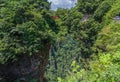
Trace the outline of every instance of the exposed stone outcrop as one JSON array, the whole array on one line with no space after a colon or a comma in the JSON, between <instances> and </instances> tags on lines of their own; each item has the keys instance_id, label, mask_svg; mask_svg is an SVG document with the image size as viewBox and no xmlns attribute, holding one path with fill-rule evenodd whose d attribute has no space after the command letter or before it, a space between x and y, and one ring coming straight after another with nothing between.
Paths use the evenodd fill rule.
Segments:
<instances>
[{"instance_id":1,"label":"exposed stone outcrop","mask_svg":"<svg viewBox=\"0 0 120 82\"><path fill-rule=\"evenodd\" d=\"M19 80L21 82L29 82L27 81L31 78L38 79L39 82L45 82L42 80L46 79L44 77L45 70L48 60L49 54L50 44L45 44L45 47L43 49L42 48L38 54L31 56L23 54L18 57L19 59L15 62L10 62L5 64L1 64L0 67L0 82L14 82L15 80Z\"/></svg>"}]
</instances>

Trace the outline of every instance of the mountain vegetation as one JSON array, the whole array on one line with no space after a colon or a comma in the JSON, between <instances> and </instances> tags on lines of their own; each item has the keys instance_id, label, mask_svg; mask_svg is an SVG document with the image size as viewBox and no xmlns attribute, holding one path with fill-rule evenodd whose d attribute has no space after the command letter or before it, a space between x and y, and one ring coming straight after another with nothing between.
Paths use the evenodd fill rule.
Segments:
<instances>
[{"instance_id":1,"label":"mountain vegetation","mask_svg":"<svg viewBox=\"0 0 120 82\"><path fill-rule=\"evenodd\" d=\"M0 82L120 82L120 36L120 8L119 3L120 5L120 0L78 0L75 7L68 9L59 8L55 11L51 10L50 7L51 3L46 0L0 0Z\"/></svg>"}]
</instances>

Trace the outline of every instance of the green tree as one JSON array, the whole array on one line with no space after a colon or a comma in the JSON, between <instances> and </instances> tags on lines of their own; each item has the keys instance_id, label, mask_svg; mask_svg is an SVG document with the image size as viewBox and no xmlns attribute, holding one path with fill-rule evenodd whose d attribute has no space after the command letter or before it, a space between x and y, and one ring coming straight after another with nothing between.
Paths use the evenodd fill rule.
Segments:
<instances>
[{"instance_id":1,"label":"green tree","mask_svg":"<svg viewBox=\"0 0 120 82\"><path fill-rule=\"evenodd\" d=\"M94 12L101 3L101 2L105 0L78 0L77 6L78 10L79 11L83 13L91 14L95 13Z\"/></svg>"},{"instance_id":2,"label":"green tree","mask_svg":"<svg viewBox=\"0 0 120 82\"><path fill-rule=\"evenodd\" d=\"M50 5L47 0L18 0L10 0L6 1L0 1L0 40L0 64L4 64L8 62L17 62L17 59L18 61L20 55L38 55L38 56L40 60L40 65L39 69L40 73L40 82L43 82L43 78L49 55L49 51L51 43L51 42L53 39L54 35L56 32L56 26L55 22L51 17L48 12L50 7Z\"/></svg>"},{"instance_id":3,"label":"green tree","mask_svg":"<svg viewBox=\"0 0 120 82\"><path fill-rule=\"evenodd\" d=\"M95 12L93 16L94 16L94 19L100 22L102 21L104 15L110 10L112 5L115 1L106 0L102 2L98 7Z\"/></svg>"}]
</instances>

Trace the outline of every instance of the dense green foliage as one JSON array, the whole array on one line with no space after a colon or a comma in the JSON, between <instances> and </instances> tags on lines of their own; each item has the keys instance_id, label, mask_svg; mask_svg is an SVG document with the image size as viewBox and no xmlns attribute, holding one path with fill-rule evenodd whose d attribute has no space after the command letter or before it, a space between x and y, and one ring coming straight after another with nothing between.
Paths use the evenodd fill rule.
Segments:
<instances>
[{"instance_id":1,"label":"dense green foliage","mask_svg":"<svg viewBox=\"0 0 120 82\"><path fill-rule=\"evenodd\" d=\"M42 1L42 4L40 0L32 1L27 0L21 1L23 0L17 1L13 0L11 1L1 2L1 5L3 5L0 9L0 44L0 63L4 63L8 61L9 60L16 60L18 55L25 54L31 55L39 52L39 51L43 46L44 48L44 43L50 42L53 37L55 30L55 26L56 26L54 21L50 16L47 11L49 7L49 3ZM4 5L5 4L7 5Z\"/></svg>"},{"instance_id":2,"label":"dense green foliage","mask_svg":"<svg viewBox=\"0 0 120 82\"><path fill-rule=\"evenodd\" d=\"M97 60L93 60L90 62L89 63L89 70L84 69L80 69L80 71L74 72L75 69L79 69L78 68L79 65L75 65L72 73L71 71L69 74L64 80L60 78L58 78L58 82L95 82L93 81L98 82L119 82L120 80L119 78L120 74L120 68L119 70L120 66L120 62L119 64L120 60L120 52L118 51L115 52L111 54L101 54L103 53L99 54L99 55Z\"/></svg>"},{"instance_id":3,"label":"dense green foliage","mask_svg":"<svg viewBox=\"0 0 120 82\"><path fill-rule=\"evenodd\" d=\"M105 0L78 0L78 4L77 5L78 9L80 12L89 14L94 13L94 10L95 12L97 8L101 3L101 2Z\"/></svg>"},{"instance_id":4,"label":"dense green foliage","mask_svg":"<svg viewBox=\"0 0 120 82\"><path fill-rule=\"evenodd\" d=\"M120 41L119 34L120 34L119 30L120 24L120 20L114 18L117 16L120 16L120 6L117 5L120 3L120 1L118 0L112 1L108 0L104 0L98 7L93 14L93 18L97 21L100 22L101 27L99 28L97 28L97 39L95 40L94 41L92 48L90 51L92 51L92 54L88 61L90 62L86 64L83 64L86 66L87 64L87 67L81 67L81 65L76 63L75 64L73 69L74 70L68 73L66 78L62 79L63 78L58 77L58 82L119 82L120 80L120 69L119 71L120 65L120 53L119 51L120 47L119 45ZM94 30L92 31L95 31L95 27ZM91 38L90 35L89 38ZM93 34L92 36L94 36Z\"/></svg>"},{"instance_id":5,"label":"dense green foliage","mask_svg":"<svg viewBox=\"0 0 120 82\"><path fill-rule=\"evenodd\" d=\"M43 65L44 61L49 54L49 59L45 61L48 62L45 75L49 82L120 82L120 27L120 19L116 19L116 17L120 17L120 5L119 7L120 1L118 0L79 0L75 7L68 9L64 9L60 8L56 11L50 11L50 3L46 0L1 0L0 3L0 64L5 64L9 62L18 62L19 56L26 55L36 55L42 50L46 50L45 45L50 43L50 53L46 56L42 55L43 59ZM30 82L38 82L33 77Z\"/></svg>"},{"instance_id":6,"label":"dense green foliage","mask_svg":"<svg viewBox=\"0 0 120 82\"><path fill-rule=\"evenodd\" d=\"M103 18L103 17L106 13L107 12L108 12L112 5L115 1L106 0L102 2L99 6L95 12L93 16L94 16L94 19L101 22Z\"/></svg>"},{"instance_id":7,"label":"dense green foliage","mask_svg":"<svg viewBox=\"0 0 120 82\"><path fill-rule=\"evenodd\" d=\"M57 28L57 26L50 13L49 14L50 4L47 0L7 0L3 0L1 1L0 2L0 65L7 65L9 62L9 64L16 63L17 66L19 66L19 62L24 58L22 57L26 57L26 59L28 59L27 57L32 57L37 56L37 59L35 60L39 59L40 64L38 64L37 68L39 71L39 78L40 82L43 82L44 78L44 74L46 65L48 60L49 54L48 54L51 42L54 40L55 34L59 31L55 28ZM0 75L0 79L1 77L3 81L4 80L12 82L13 79L16 79L20 76L16 76L16 78L6 79L4 78L10 78L10 73L7 77L5 73L4 72L1 76L2 72ZM29 60L26 62L31 62L33 60ZM32 65L28 65L33 68ZM24 75L23 73L21 76L21 78L23 74ZM35 71L33 69L31 70ZM11 75L13 74L14 76L13 72ZM25 62L24 60L23 62ZM28 63L24 63L26 64ZM37 76L38 78L38 75Z\"/></svg>"}]
</instances>

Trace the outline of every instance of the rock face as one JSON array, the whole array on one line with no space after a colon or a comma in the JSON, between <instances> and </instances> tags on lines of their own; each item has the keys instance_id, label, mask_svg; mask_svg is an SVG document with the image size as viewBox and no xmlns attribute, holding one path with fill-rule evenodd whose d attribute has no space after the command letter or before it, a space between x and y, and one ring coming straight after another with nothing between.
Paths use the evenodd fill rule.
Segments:
<instances>
[{"instance_id":1,"label":"rock face","mask_svg":"<svg viewBox=\"0 0 120 82\"><path fill-rule=\"evenodd\" d=\"M50 44L46 44L44 48L42 49L41 50L38 54L32 56L26 55L25 54L21 55L17 58L20 58L15 62L9 62L5 64L0 64L0 82L13 82L17 80L21 82L30 82L27 80L30 80L30 78L38 80L38 82L44 82L45 79L45 82L47 82L47 81L44 77L45 69L48 61L49 55Z\"/></svg>"},{"instance_id":2,"label":"rock face","mask_svg":"<svg viewBox=\"0 0 120 82\"><path fill-rule=\"evenodd\" d=\"M84 22L88 20L89 18L89 14L84 14L83 18L80 20Z\"/></svg>"},{"instance_id":3,"label":"rock face","mask_svg":"<svg viewBox=\"0 0 120 82\"><path fill-rule=\"evenodd\" d=\"M34 78L37 79L39 78L39 68L38 68L40 64L39 58L36 57L38 56L34 57L36 56L33 57L32 55L32 57L24 55L22 56L21 54L20 60L17 60L20 62L15 62L9 63L2 65L0 65L0 78L1 76L0 82L12 82L16 80L19 80L23 82L25 81L26 82L28 77Z\"/></svg>"}]
</instances>

